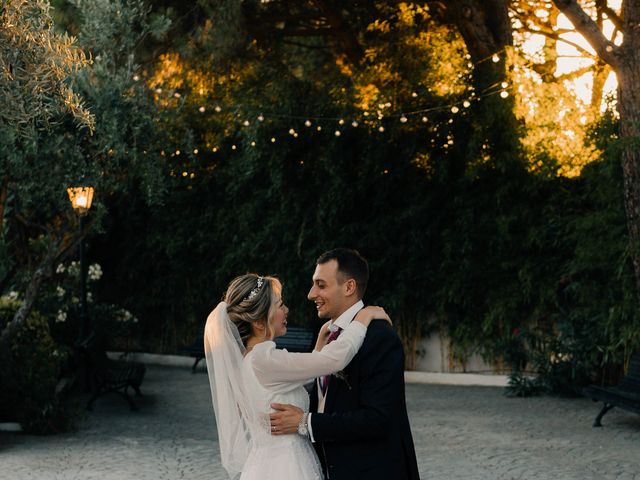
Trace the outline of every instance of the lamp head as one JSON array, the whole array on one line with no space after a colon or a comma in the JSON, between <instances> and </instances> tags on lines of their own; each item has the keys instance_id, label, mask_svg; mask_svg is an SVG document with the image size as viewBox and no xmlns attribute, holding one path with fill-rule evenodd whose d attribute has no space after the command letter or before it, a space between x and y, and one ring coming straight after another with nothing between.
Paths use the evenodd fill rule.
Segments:
<instances>
[{"instance_id":1,"label":"lamp head","mask_svg":"<svg viewBox=\"0 0 640 480\"><path fill-rule=\"evenodd\" d=\"M73 209L81 216L86 215L91 206L94 192L94 188L90 186L83 186L79 187L69 187L67 190Z\"/></svg>"}]
</instances>

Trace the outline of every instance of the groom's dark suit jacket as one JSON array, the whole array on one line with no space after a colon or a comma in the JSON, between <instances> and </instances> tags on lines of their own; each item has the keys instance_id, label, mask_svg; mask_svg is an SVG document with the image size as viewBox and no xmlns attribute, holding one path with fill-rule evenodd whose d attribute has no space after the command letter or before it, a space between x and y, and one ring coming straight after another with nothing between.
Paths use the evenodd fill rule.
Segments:
<instances>
[{"instance_id":1,"label":"groom's dark suit jacket","mask_svg":"<svg viewBox=\"0 0 640 480\"><path fill-rule=\"evenodd\" d=\"M375 320L370 324L362 347L340 376L331 376L323 413L311 413L311 424L316 448L326 476L331 480L418 480L419 476L413 441L406 410L404 376L404 353L400 340L389 324L382 320ZM311 412L317 412L318 396L317 383L311 393Z\"/></svg>"}]
</instances>

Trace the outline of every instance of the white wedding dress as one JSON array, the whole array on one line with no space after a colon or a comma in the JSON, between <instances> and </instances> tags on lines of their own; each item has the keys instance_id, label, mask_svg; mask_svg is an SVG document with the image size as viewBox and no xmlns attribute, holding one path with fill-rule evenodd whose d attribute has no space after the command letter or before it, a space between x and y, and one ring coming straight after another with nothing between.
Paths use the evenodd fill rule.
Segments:
<instances>
[{"instance_id":1,"label":"white wedding dress","mask_svg":"<svg viewBox=\"0 0 640 480\"><path fill-rule=\"evenodd\" d=\"M220 444L222 463L231 479L250 480L323 480L323 476L317 456L309 438L294 434L277 436L271 434L269 416L271 403L292 404L307 412L309 408L309 397L304 385L321 376L342 370L353 358L362 344L367 329L360 322L352 322L335 341L324 347L321 352L303 353L293 353L276 349L274 341L266 341L258 344L242 358L220 347L221 328L228 329L228 323L210 317L205 328L205 345ZM224 355L214 358L218 350L224 350Z\"/></svg>"}]
</instances>

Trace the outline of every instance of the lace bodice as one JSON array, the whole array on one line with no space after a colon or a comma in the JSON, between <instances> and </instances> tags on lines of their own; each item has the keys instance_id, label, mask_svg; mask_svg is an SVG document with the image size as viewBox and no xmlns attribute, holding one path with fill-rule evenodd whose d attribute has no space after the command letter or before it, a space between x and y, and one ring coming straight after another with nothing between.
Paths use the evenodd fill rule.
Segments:
<instances>
[{"instance_id":1,"label":"lace bodice","mask_svg":"<svg viewBox=\"0 0 640 480\"><path fill-rule=\"evenodd\" d=\"M270 435L270 427L267 414L273 410L269 407L273 403L292 404L307 412L309 408L309 396L302 384L292 385L284 385L279 388L274 388L274 386L266 387L260 383L252 366L254 351L247 354L243 363L243 379L246 391L251 400L251 409L254 415L254 421L249 423L249 428L255 445L257 439L259 443L266 441L271 442L273 441L278 442L289 437L274 437Z\"/></svg>"},{"instance_id":2,"label":"lace bodice","mask_svg":"<svg viewBox=\"0 0 640 480\"><path fill-rule=\"evenodd\" d=\"M309 407L309 398L304 386L316 377L340 370L349 363L361 345L366 333L366 327L357 322L353 322L340 336L340 341L335 341L323 348L321 352L303 353L291 353L285 350L276 350L274 341L266 341L258 344L245 356L242 366L242 374L245 391L250 403L251 416L247 422L255 446L258 437L271 436L268 415L272 410L269 406L273 403L292 404L307 412ZM285 438L290 436L276 438Z\"/></svg>"}]
</instances>

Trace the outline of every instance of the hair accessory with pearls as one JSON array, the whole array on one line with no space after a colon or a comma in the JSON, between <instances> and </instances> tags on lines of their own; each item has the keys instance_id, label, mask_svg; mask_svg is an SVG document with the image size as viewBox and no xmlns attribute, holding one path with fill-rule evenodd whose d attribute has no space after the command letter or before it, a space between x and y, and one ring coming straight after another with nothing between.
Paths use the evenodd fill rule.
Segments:
<instances>
[{"instance_id":1,"label":"hair accessory with pearls","mask_svg":"<svg viewBox=\"0 0 640 480\"><path fill-rule=\"evenodd\" d=\"M257 279L257 286L251 290L247 297L246 296L245 300L250 300L254 298L260 291L264 283L264 278L260 276Z\"/></svg>"}]
</instances>

